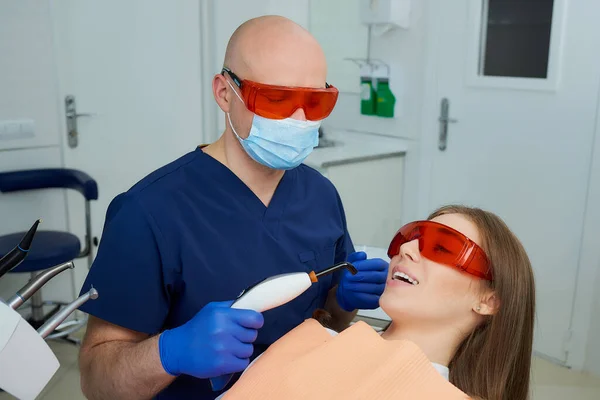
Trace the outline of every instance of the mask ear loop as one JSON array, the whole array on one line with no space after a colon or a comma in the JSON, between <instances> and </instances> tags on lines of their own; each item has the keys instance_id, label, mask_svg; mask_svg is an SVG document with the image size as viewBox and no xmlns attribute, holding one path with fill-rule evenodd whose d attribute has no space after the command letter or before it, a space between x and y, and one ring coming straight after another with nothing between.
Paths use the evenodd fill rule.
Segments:
<instances>
[{"instance_id":1,"label":"mask ear loop","mask_svg":"<svg viewBox=\"0 0 600 400\"><path fill-rule=\"evenodd\" d=\"M241 141L245 140L240 137L233 126L229 112L227 112L227 117L231 128L233 132L239 141ZM242 103L245 104L244 102L231 83L226 79L227 82L235 94Z\"/></svg>"},{"instance_id":2,"label":"mask ear loop","mask_svg":"<svg viewBox=\"0 0 600 400\"><path fill-rule=\"evenodd\" d=\"M226 113L229 123L230 126L234 134L239 141L243 141L246 139L242 139L237 133L234 127L233 126L230 116L230 112Z\"/></svg>"},{"instance_id":3,"label":"mask ear loop","mask_svg":"<svg viewBox=\"0 0 600 400\"><path fill-rule=\"evenodd\" d=\"M245 105L245 104L242 98L241 97L230 82L228 81L230 80L226 80L229 85L235 94L241 102Z\"/></svg>"}]
</instances>

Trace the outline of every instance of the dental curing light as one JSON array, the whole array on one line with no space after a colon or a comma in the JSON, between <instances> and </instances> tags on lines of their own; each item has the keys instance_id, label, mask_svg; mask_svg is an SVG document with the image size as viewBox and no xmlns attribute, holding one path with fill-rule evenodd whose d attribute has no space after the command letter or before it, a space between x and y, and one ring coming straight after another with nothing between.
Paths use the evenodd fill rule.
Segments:
<instances>
[{"instance_id":1,"label":"dental curing light","mask_svg":"<svg viewBox=\"0 0 600 400\"><path fill-rule=\"evenodd\" d=\"M273 276L266 279L248 288L241 293L230 308L237 309L244 309L253 310L261 313L288 303L303 293L314 283L318 282L319 278L335 272L341 269L346 269L355 276L357 272L356 268L349 262L343 262L334 265L318 273L311 271L310 273L302 272L287 273ZM219 391L226 387L234 374L230 374L209 379L213 390L214 391Z\"/></svg>"},{"instance_id":2,"label":"dental curing light","mask_svg":"<svg viewBox=\"0 0 600 400\"><path fill-rule=\"evenodd\" d=\"M240 294L231 307L235 309L245 309L263 312L283 305L294 299L306 291L312 284L317 282L320 277L333 273L341 269L347 269L354 275L357 271L353 265L347 262L343 262L332 266L318 273L311 271L310 273L302 272L287 273L274 276L266 279L246 289Z\"/></svg>"}]
</instances>

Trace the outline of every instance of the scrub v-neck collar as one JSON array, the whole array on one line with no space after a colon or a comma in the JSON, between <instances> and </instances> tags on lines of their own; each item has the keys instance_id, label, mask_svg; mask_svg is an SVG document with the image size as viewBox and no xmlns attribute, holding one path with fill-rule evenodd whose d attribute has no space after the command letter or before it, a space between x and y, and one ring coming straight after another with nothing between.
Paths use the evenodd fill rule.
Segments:
<instances>
[{"instance_id":1,"label":"scrub v-neck collar","mask_svg":"<svg viewBox=\"0 0 600 400\"><path fill-rule=\"evenodd\" d=\"M202 150L203 146L198 146L196 150L199 157L203 157L214 166L215 171L218 171L218 175L212 175L218 183L230 187L235 195L243 197L244 203L251 213L255 214L263 223L271 235L275 238L278 236L279 224L286 207L290 200L293 186L297 173L296 169L289 170L285 171L278 185L268 206L266 206L250 188L234 173L226 166Z\"/></svg>"}]
</instances>

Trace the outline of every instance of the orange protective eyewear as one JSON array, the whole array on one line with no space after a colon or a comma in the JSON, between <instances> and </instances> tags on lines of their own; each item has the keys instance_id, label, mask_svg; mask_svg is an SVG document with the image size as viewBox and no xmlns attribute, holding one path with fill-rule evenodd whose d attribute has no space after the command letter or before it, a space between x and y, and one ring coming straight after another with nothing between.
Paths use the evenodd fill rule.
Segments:
<instances>
[{"instance_id":1,"label":"orange protective eyewear","mask_svg":"<svg viewBox=\"0 0 600 400\"><path fill-rule=\"evenodd\" d=\"M457 268L467 273L486 280L492 280L493 276L489 261L483 249L463 234L445 225L431 221L416 221L406 225L399 230L391 241L388 251L388 256L392 258L400 253L400 247L405 243L418 240L420 253L424 257L434 262Z\"/></svg>"},{"instance_id":2,"label":"orange protective eyewear","mask_svg":"<svg viewBox=\"0 0 600 400\"><path fill-rule=\"evenodd\" d=\"M310 88L269 85L241 79L227 68L223 68L222 74L228 73L234 82L241 90L244 102L248 110L262 117L272 119L283 119L288 118L299 108L303 109L307 120L314 121L323 120L331 114L337 101L339 93L338 89L326 83L326 88Z\"/></svg>"}]
</instances>

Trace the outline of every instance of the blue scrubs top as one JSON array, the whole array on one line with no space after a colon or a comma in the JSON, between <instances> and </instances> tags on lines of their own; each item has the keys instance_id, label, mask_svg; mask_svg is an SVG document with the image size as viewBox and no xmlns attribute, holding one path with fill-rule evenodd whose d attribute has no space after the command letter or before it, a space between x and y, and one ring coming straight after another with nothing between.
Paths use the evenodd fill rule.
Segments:
<instances>
[{"instance_id":1,"label":"blue scrubs top","mask_svg":"<svg viewBox=\"0 0 600 400\"><path fill-rule=\"evenodd\" d=\"M92 284L99 291L99 298L82 306L82 311L122 327L152 335L184 324L209 302L235 299L241 291L260 280L280 273L319 270L345 260L354 249L348 233L342 203L334 186L318 172L304 165L285 172L267 208L244 183L226 167L198 148L192 152L150 174L125 193L116 197L108 208L102 239L95 259L82 290L86 293ZM254 358L265 350L268 346L312 315L313 311L323 307L329 291L339 281L339 274L323 278L290 303L264 313L265 323L256 340ZM171 385L158 395L157 399L213 399L220 393L212 391L209 381L184 375L177 378Z\"/></svg>"}]
</instances>

